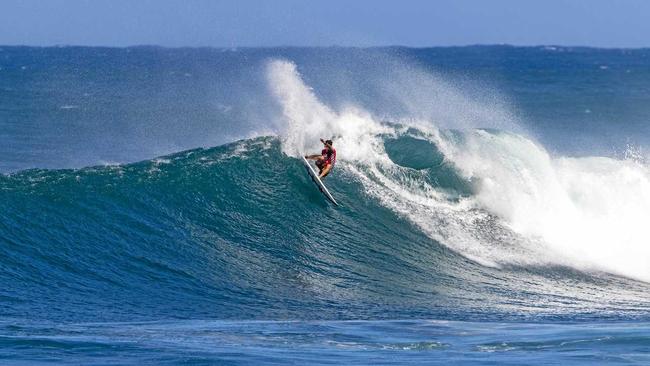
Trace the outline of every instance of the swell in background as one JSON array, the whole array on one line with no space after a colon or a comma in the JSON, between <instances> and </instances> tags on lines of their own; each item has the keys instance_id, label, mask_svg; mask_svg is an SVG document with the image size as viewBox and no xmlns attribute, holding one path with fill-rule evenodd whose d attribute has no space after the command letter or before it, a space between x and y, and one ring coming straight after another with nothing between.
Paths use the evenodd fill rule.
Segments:
<instances>
[{"instance_id":1,"label":"swell in background","mask_svg":"<svg viewBox=\"0 0 650 366\"><path fill-rule=\"evenodd\" d=\"M515 132L527 131L551 151L574 156L592 155L621 157L628 151L644 156L650 133L647 123L650 105L647 87L650 74L648 50L608 50L554 47L512 47L504 46L418 49L401 48L367 49L343 48L199 49L170 49L153 47L113 48L66 47L38 48L2 46L0 54L0 172L10 172L28 168L64 168L137 161L200 146L209 147L248 137L277 133L276 122L280 112L268 92L265 65L270 58L291 60L298 66L306 84L313 88L324 104L338 110L349 104L360 106L382 119L395 121L404 118L428 119L441 128L492 127ZM441 83L454 85L455 93L436 86ZM469 99L472 103L472 108L464 108Z\"/></svg>"}]
</instances>

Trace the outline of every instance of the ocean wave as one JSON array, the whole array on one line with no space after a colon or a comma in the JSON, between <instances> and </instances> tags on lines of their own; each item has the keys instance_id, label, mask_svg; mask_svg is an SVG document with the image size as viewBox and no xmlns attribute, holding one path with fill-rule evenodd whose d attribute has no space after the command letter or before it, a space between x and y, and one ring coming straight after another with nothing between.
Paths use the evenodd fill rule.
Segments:
<instances>
[{"instance_id":1,"label":"ocean wave","mask_svg":"<svg viewBox=\"0 0 650 366\"><path fill-rule=\"evenodd\" d=\"M357 105L329 106L304 82L296 65L286 60L271 60L266 67L267 86L279 110L276 135L250 138L208 149L189 150L141 162L59 170L26 170L0 176L0 280L7 285L0 290L0 310L8 317L40 317L57 320L118 320L159 319L161 313L175 318L266 319L363 319L374 318L517 319L644 318L648 313L649 253L645 246L650 190L647 162L637 159L556 156L525 133L463 125L447 127L425 116L442 116L434 108L416 118L386 120ZM333 137L338 153L337 166L325 182L342 207L331 207L306 176L298 156L320 150L319 137ZM462 111L470 122L484 115L489 121L512 118L502 104L475 103L451 86L440 82L437 100L446 111ZM504 125L516 125L516 120L505 120Z\"/></svg>"}]
</instances>

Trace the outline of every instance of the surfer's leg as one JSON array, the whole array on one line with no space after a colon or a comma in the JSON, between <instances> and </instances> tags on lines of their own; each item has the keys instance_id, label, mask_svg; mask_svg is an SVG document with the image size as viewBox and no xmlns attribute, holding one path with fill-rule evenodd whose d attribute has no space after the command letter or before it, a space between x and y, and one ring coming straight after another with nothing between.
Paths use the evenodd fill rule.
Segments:
<instances>
[{"instance_id":1,"label":"surfer's leg","mask_svg":"<svg viewBox=\"0 0 650 366\"><path fill-rule=\"evenodd\" d=\"M319 156L315 163L315 164L322 172L324 161L321 156Z\"/></svg>"},{"instance_id":2,"label":"surfer's leg","mask_svg":"<svg viewBox=\"0 0 650 366\"><path fill-rule=\"evenodd\" d=\"M326 166L322 168L320 173L319 174L319 178L323 178L327 176L329 173L332 167L332 164L327 164Z\"/></svg>"}]
</instances>

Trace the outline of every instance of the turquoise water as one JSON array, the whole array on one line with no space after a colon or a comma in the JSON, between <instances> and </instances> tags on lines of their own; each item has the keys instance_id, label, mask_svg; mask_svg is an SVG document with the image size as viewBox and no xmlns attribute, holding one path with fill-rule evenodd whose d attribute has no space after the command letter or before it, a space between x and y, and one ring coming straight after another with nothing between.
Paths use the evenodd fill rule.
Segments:
<instances>
[{"instance_id":1,"label":"turquoise water","mask_svg":"<svg viewBox=\"0 0 650 366\"><path fill-rule=\"evenodd\" d=\"M648 363L650 255L647 222L650 217L650 175L647 159L650 82L648 51L555 48L475 47L432 49L283 49L43 48L1 47L0 62L0 360L12 364L551 364L644 364ZM310 181L298 156L319 149L318 137L334 137L339 159L333 174L324 181L341 206L330 205Z\"/></svg>"}]
</instances>

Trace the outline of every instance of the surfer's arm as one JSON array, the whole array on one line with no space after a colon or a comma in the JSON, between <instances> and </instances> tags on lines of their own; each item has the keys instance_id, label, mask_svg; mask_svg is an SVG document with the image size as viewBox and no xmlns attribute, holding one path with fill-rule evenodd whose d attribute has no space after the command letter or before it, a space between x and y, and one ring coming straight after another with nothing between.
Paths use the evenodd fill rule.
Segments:
<instances>
[{"instance_id":1,"label":"surfer's arm","mask_svg":"<svg viewBox=\"0 0 650 366\"><path fill-rule=\"evenodd\" d=\"M319 158L322 156L319 154L315 154L313 155L306 155L305 157L306 159L310 159L314 160Z\"/></svg>"},{"instance_id":2,"label":"surfer's arm","mask_svg":"<svg viewBox=\"0 0 650 366\"><path fill-rule=\"evenodd\" d=\"M321 138L320 141L326 146L330 148L332 148L332 145L327 143L326 142L325 140Z\"/></svg>"}]
</instances>

